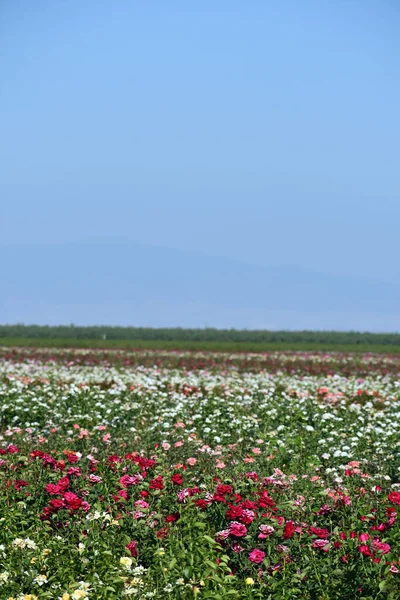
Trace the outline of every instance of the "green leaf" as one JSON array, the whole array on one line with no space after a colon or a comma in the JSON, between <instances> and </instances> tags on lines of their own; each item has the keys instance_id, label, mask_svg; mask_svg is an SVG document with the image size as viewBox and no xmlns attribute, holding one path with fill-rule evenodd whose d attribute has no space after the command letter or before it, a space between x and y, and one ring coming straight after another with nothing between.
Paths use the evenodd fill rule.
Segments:
<instances>
[{"instance_id":1,"label":"green leaf","mask_svg":"<svg viewBox=\"0 0 400 600\"><path fill-rule=\"evenodd\" d=\"M230 558L228 555L225 554L221 556L220 559L222 562L227 563L229 562Z\"/></svg>"},{"instance_id":2,"label":"green leaf","mask_svg":"<svg viewBox=\"0 0 400 600\"><path fill-rule=\"evenodd\" d=\"M214 539L207 535L205 535L204 534L203 539L206 541L215 546L216 545L218 545L216 541Z\"/></svg>"}]
</instances>

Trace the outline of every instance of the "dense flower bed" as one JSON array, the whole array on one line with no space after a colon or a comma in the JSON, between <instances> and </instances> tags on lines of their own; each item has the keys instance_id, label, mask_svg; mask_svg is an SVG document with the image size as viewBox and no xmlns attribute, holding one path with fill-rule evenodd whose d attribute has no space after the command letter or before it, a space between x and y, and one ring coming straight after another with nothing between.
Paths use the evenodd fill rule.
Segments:
<instances>
[{"instance_id":1,"label":"dense flower bed","mask_svg":"<svg viewBox=\"0 0 400 600\"><path fill-rule=\"evenodd\" d=\"M205 352L173 350L119 349L71 349L49 348L18 348L0 347L0 359L13 362L40 361L47 364L59 363L63 364L92 365L134 367L140 366L194 370L214 370L235 369L241 372L256 372L281 373L305 375L329 375L340 374L345 376L392 375L397 376L400 372L400 354L390 354L327 352L272 351L260 353L242 352L231 353L221 352Z\"/></svg>"},{"instance_id":2,"label":"dense flower bed","mask_svg":"<svg viewBox=\"0 0 400 600\"><path fill-rule=\"evenodd\" d=\"M335 599L400 598L400 533L397 514L400 506L400 368L399 357L376 356L324 355L277 353L261 355L229 355L198 353L115 352L3 350L0 365L0 599L51 599L186 598Z\"/></svg>"}]
</instances>

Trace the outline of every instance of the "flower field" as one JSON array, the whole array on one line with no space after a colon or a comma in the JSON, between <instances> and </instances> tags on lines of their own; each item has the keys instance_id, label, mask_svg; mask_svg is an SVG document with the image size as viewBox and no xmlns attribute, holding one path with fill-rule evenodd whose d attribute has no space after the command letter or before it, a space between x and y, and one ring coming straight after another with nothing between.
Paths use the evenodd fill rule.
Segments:
<instances>
[{"instance_id":1,"label":"flower field","mask_svg":"<svg viewBox=\"0 0 400 600\"><path fill-rule=\"evenodd\" d=\"M122 598L221 599L399 599L400 589L400 355L371 355L290 353L236 354L190 352L17 349L3 348L0 354L0 599L113 600Z\"/></svg>"}]
</instances>

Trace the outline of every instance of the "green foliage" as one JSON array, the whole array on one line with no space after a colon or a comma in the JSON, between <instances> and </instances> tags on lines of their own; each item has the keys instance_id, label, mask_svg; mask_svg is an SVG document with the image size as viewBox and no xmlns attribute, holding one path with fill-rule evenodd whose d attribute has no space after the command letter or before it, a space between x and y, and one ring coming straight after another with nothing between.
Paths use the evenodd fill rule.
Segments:
<instances>
[{"instance_id":1,"label":"green foliage","mask_svg":"<svg viewBox=\"0 0 400 600\"><path fill-rule=\"evenodd\" d=\"M121 327L113 326L46 326L17 324L15 325L0 325L0 338L13 338L63 340L138 341L192 342L271 344L326 344L359 346L358 345L400 346L400 333L374 333L350 331L346 332L332 331L283 331L221 329L209 328L200 329L166 328Z\"/></svg>"},{"instance_id":2,"label":"green foliage","mask_svg":"<svg viewBox=\"0 0 400 600\"><path fill-rule=\"evenodd\" d=\"M339 332L335 331L308 331L226 330L210 328L200 329L124 327L101 326L84 327L78 326L46 326L17 324L15 325L0 325L0 344L4 346L75 347L133 348L224 351L243 351L252 352L272 350L288 350L378 352L400 353L400 333Z\"/></svg>"}]
</instances>

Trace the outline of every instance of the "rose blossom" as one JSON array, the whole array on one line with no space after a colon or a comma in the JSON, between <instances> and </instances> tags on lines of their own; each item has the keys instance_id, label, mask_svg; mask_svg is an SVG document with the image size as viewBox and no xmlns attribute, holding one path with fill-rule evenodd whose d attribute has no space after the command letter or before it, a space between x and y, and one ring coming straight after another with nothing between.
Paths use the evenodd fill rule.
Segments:
<instances>
[{"instance_id":1,"label":"rose blossom","mask_svg":"<svg viewBox=\"0 0 400 600\"><path fill-rule=\"evenodd\" d=\"M397 505L400 505L400 492L392 492L388 494L388 500L393 503Z\"/></svg>"},{"instance_id":2,"label":"rose blossom","mask_svg":"<svg viewBox=\"0 0 400 600\"><path fill-rule=\"evenodd\" d=\"M273 534L275 530L274 527L267 525L261 525L260 524L259 529L261 533L257 536L261 539L265 539L268 535L269 536Z\"/></svg>"},{"instance_id":3,"label":"rose blossom","mask_svg":"<svg viewBox=\"0 0 400 600\"><path fill-rule=\"evenodd\" d=\"M138 556L137 543L135 540L131 540L126 546L126 547L130 552L132 556L132 557L136 558Z\"/></svg>"},{"instance_id":4,"label":"rose blossom","mask_svg":"<svg viewBox=\"0 0 400 600\"><path fill-rule=\"evenodd\" d=\"M261 563L264 559L265 558L265 554L266 553L261 550L257 549L253 549L250 553L249 556L249 560L257 564Z\"/></svg>"},{"instance_id":5,"label":"rose blossom","mask_svg":"<svg viewBox=\"0 0 400 600\"><path fill-rule=\"evenodd\" d=\"M229 531L231 536L232 535L238 537L242 537L246 535L247 534L247 530L246 526L238 522L234 521L230 523Z\"/></svg>"},{"instance_id":6,"label":"rose blossom","mask_svg":"<svg viewBox=\"0 0 400 600\"><path fill-rule=\"evenodd\" d=\"M312 546L313 548L323 550L321 551L327 552L329 551L330 545L329 540L323 539L317 539L313 541Z\"/></svg>"},{"instance_id":7,"label":"rose blossom","mask_svg":"<svg viewBox=\"0 0 400 600\"><path fill-rule=\"evenodd\" d=\"M382 542L379 539L375 539L372 541L372 545L374 549L382 553L383 554L385 554L389 553L391 548L389 544Z\"/></svg>"},{"instance_id":8,"label":"rose blossom","mask_svg":"<svg viewBox=\"0 0 400 600\"><path fill-rule=\"evenodd\" d=\"M289 521L285 522L284 531L283 535L284 539L290 539L294 534L295 530L295 526L293 522Z\"/></svg>"}]
</instances>

